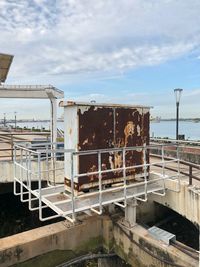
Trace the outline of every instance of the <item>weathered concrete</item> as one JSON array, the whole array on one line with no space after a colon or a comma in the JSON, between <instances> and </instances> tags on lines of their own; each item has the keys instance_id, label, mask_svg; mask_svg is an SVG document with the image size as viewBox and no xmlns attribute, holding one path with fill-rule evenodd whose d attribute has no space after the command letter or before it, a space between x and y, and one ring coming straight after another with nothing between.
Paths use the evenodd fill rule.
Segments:
<instances>
[{"instance_id":1,"label":"weathered concrete","mask_svg":"<svg viewBox=\"0 0 200 267\"><path fill-rule=\"evenodd\" d=\"M167 191L165 196L151 195L149 196L149 200L158 202L158 203L168 207L175 211L197 225L200 225L200 187L194 186L189 186L187 181L182 181L181 184L179 193L168 190ZM177 190L178 188L178 182L174 180L167 180L166 182L166 186L168 189Z\"/></svg>"},{"instance_id":2,"label":"weathered concrete","mask_svg":"<svg viewBox=\"0 0 200 267\"><path fill-rule=\"evenodd\" d=\"M178 250L172 246L168 246L164 243L160 241L155 240L148 234L147 230L142 227L138 225L130 229L128 229L121 224L116 222L113 227L113 232L115 252L128 263L132 266L147 267L164 267L173 266L194 267L198 267L198 261L195 260Z\"/></svg>"},{"instance_id":3,"label":"weathered concrete","mask_svg":"<svg viewBox=\"0 0 200 267\"><path fill-rule=\"evenodd\" d=\"M125 209L125 220L128 226L131 227L135 226L136 222L136 215L137 201L136 199L132 199L127 201L127 205Z\"/></svg>"},{"instance_id":4,"label":"weathered concrete","mask_svg":"<svg viewBox=\"0 0 200 267\"><path fill-rule=\"evenodd\" d=\"M99 249L102 245L102 233L101 235L102 226L101 228L102 223L100 217L90 217L82 223L75 226L65 222L61 222L47 226L42 227L6 238L2 238L0 241L0 267L10 266L20 262L23 262L40 255L58 250L72 252L70 253L71 257L97 249ZM52 266L47 264L46 266ZM59 263L59 258L57 263Z\"/></svg>"},{"instance_id":5,"label":"weathered concrete","mask_svg":"<svg viewBox=\"0 0 200 267\"><path fill-rule=\"evenodd\" d=\"M143 227L137 225L129 229L118 222L114 222L109 216L94 216L86 219L81 223L74 226L65 222L61 222L22 233L10 237L4 238L0 240L0 267L11 266L15 264L25 262L21 265L16 265L25 267L39 266L38 263L42 262L44 267L53 267L62 262L68 260L81 254L85 254L91 251L98 250L103 247L108 252L113 251L117 253L120 257L133 266L148 267L161 267L170 265L164 265L163 261L175 263L185 267L197 267L197 262L175 248L171 246L167 246L163 243L153 239Z\"/></svg>"},{"instance_id":6,"label":"weathered concrete","mask_svg":"<svg viewBox=\"0 0 200 267\"><path fill-rule=\"evenodd\" d=\"M62 261L83 253L103 247L108 251L114 251L122 258L130 264L143 267L152 266L150 267L169 266L171 265L163 265L162 261L175 263L187 267L194 267L198 266L195 260L171 246L167 247L164 243L155 240L149 235L145 229L138 225L130 228L123 226L127 224L121 224L113 223L109 216L103 216L101 217L92 217L85 219L83 223L73 226L66 222L62 222L36 229L9 237L0 239L0 267L6 266L10 266L17 263L23 262L36 257L42 255L44 261L45 257L53 258L53 264L44 266L52 267ZM150 207L144 209L145 205L138 209L137 214L144 216L149 219L153 216L155 212L153 202L157 202L172 209L196 224L200 223L200 210L199 206L200 202L200 190L192 186L188 186L188 182L182 181L179 193L167 190L166 196L150 195L149 198ZM174 180L166 181L166 187L174 190L178 190L178 183ZM61 255L57 258L51 256L56 251L56 255ZM135 218L135 212L130 214L132 214L131 218ZM46 256L46 253L50 253L50 256Z\"/></svg>"},{"instance_id":7,"label":"weathered concrete","mask_svg":"<svg viewBox=\"0 0 200 267\"><path fill-rule=\"evenodd\" d=\"M0 161L0 183L9 183L13 182L14 174L14 166L12 161ZM56 183L64 183L64 161L56 161L56 165L55 168L60 170L56 170ZM47 170L46 161L41 161L41 170L43 171L42 174L42 180L47 180L47 177L48 173L44 170ZM32 162L32 172L35 172L35 174L38 170L38 166L37 162ZM53 176L53 172L49 172L49 180L53 182L54 181ZM19 174L19 168L16 168L16 177L20 177ZM33 181L34 181L38 180L36 176L34 176L30 179ZM52 164L50 161L48 164L48 168L51 169L52 169ZM24 180L26 180L26 174L24 170Z\"/></svg>"}]
</instances>

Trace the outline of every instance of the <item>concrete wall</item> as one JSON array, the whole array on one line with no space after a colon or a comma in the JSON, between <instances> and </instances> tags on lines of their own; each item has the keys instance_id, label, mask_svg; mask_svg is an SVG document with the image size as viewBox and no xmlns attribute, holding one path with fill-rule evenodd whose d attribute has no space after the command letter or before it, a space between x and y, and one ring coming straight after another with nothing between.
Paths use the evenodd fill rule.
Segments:
<instances>
[{"instance_id":1,"label":"concrete wall","mask_svg":"<svg viewBox=\"0 0 200 267\"><path fill-rule=\"evenodd\" d=\"M4 238L0 239L0 267L12 266L14 264L26 261L30 259L49 252L58 251L64 251L65 255L65 260L77 256L82 253L85 254L93 250L98 249L102 246L101 221L98 217L90 217L82 223L75 226L73 226L65 221L50 225L39 228L19 234ZM58 257L56 262L55 260L56 254L54 256L53 263L46 261L46 265L42 266L54 266L61 263L60 261L63 257ZM37 266L29 264L26 266Z\"/></svg>"},{"instance_id":2,"label":"concrete wall","mask_svg":"<svg viewBox=\"0 0 200 267\"><path fill-rule=\"evenodd\" d=\"M116 222L113 227L113 232L115 248L115 252L128 263L132 266L145 267L160 267L177 266L175 264L185 267L198 267L198 262L180 251L176 249L172 246L168 246L164 243L160 241L155 240L148 234L147 230L138 225L137 225L130 229L128 229L121 224Z\"/></svg>"},{"instance_id":3,"label":"concrete wall","mask_svg":"<svg viewBox=\"0 0 200 267\"><path fill-rule=\"evenodd\" d=\"M150 201L155 201L161 204L170 208L194 223L198 225L200 225L200 187L196 186L190 186L188 185L188 181L182 181L181 184L180 191L179 193L168 190L167 191L165 197L151 194L153 195L148 196ZM178 188L178 182L174 180L167 180L166 182L166 186L168 189L177 190Z\"/></svg>"},{"instance_id":4,"label":"concrete wall","mask_svg":"<svg viewBox=\"0 0 200 267\"><path fill-rule=\"evenodd\" d=\"M43 266L44 267L54 267L63 262L82 254L97 250L98 252L102 247L109 252L116 252L120 257L133 266L142 267L166 267L171 265L162 263L174 263L179 264L184 267L198 267L197 262L190 257L184 254L174 247L165 244L159 241L155 240L148 234L147 230L138 225L130 229L123 225L123 221L115 218L114 220L107 216L94 216L86 219L80 224L73 226L65 221L54 224L29 231L6 238L0 239L0 267L10 266L17 264L16 266L25 267Z\"/></svg>"},{"instance_id":5,"label":"concrete wall","mask_svg":"<svg viewBox=\"0 0 200 267\"><path fill-rule=\"evenodd\" d=\"M13 182L14 178L14 165L12 161L0 161L0 183L6 183ZM60 169L58 170L56 170L56 183L64 183L64 161L56 161L56 166L55 164L56 169ZM43 180L47 180L47 172L45 171L47 168L46 163L47 162L43 161L41 163L41 170L45 172L42 173L42 178ZM32 172L37 172L38 165L37 162L32 162ZM19 178L20 178L20 171L18 167L16 169L16 177ZM50 172L49 175L50 180L53 181L53 172ZM53 168L51 162L48 163L49 169L51 169ZM24 181L26 178L26 172L24 169ZM38 179L34 176L32 178L33 181Z\"/></svg>"}]
</instances>

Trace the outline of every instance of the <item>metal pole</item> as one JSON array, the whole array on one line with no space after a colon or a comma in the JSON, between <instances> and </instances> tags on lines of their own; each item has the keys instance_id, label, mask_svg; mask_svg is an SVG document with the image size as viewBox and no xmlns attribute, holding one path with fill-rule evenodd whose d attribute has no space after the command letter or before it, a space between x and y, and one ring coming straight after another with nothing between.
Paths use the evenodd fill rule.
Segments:
<instances>
[{"instance_id":1,"label":"metal pole","mask_svg":"<svg viewBox=\"0 0 200 267\"><path fill-rule=\"evenodd\" d=\"M179 140L179 107L180 99L183 89L177 88L173 90L175 91L174 92L176 101L176 140Z\"/></svg>"},{"instance_id":2,"label":"metal pole","mask_svg":"<svg viewBox=\"0 0 200 267\"><path fill-rule=\"evenodd\" d=\"M71 196L72 212L72 219L74 223L76 221L75 206L74 190L74 155L72 151L71 154Z\"/></svg>"},{"instance_id":3,"label":"metal pole","mask_svg":"<svg viewBox=\"0 0 200 267\"><path fill-rule=\"evenodd\" d=\"M177 101L176 106L176 140L179 140L179 104Z\"/></svg>"}]
</instances>

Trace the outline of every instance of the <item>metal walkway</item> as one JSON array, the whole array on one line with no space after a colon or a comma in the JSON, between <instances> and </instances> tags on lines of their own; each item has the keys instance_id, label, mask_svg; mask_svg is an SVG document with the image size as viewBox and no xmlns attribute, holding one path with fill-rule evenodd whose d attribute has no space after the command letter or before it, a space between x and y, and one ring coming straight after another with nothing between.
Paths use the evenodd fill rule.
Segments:
<instances>
[{"instance_id":1,"label":"metal walkway","mask_svg":"<svg viewBox=\"0 0 200 267\"><path fill-rule=\"evenodd\" d=\"M177 151L177 158L168 158L166 161L165 152L166 145L159 145L139 147L143 152L143 165L126 166L125 155L127 151L133 151L138 149L138 147L127 148L114 148L105 150L86 151L76 152L72 150L58 149L49 149L50 146L55 148L55 144L40 144L42 148L26 145L15 145L14 170L14 194L19 195L22 202L27 202L30 210L38 210L40 220L44 221L59 217L63 217L72 222L76 220L77 213L91 211L100 215L103 211L103 207L112 203L121 207L125 208L128 200L134 198L140 201L147 201L148 194L152 193L161 195L165 195L165 183L166 179L177 179L180 186L180 172L178 150ZM73 170L74 162L74 157L82 155L88 155L96 153L99 159L98 170L94 172L78 174ZM81 177L85 175L94 175L98 175L98 188L94 191L75 196L74 192L74 181L75 177ZM65 191L64 184L56 184L56 177L58 172L62 173L64 181L64 168L57 168L57 162L64 160L64 154L70 154L71 162L71 192ZM123 162L119 168L104 170L101 169L101 155L104 153L115 153L116 151L122 153ZM105 173L119 171L123 173L123 182L119 183L107 188L102 185L102 175ZM162 157L156 162L148 163L146 159L147 154L152 149L159 149ZM126 175L127 171L143 167L143 172L142 177L139 177L133 181L128 180ZM177 174L170 177L165 174L165 167L172 162L177 162ZM155 173L150 171L152 165L162 164L161 173ZM44 218L43 210L48 207L56 214ZM37 188L33 190L32 181L37 180ZM47 187L42 187L42 180L47 180Z\"/></svg>"}]
</instances>

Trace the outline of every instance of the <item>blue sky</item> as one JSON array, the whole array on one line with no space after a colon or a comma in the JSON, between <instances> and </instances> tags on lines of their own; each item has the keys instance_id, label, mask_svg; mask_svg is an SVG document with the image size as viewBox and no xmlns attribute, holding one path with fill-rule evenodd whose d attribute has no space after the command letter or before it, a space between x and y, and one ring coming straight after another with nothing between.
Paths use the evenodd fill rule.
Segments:
<instances>
[{"instance_id":1,"label":"blue sky","mask_svg":"<svg viewBox=\"0 0 200 267\"><path fill-rule=\"evenodd\" d=\"M52 84L56 87L65 91L65 99L87 101L141 104L153 106L152 116L175 117L175 101L172 89L179 87L184 89L181 101L181 117L200 117L199 101L200 97L200 18L199 14L200 4L199 0L102 0L95 1L91 0L6 0L0 0L0 52L12 54L15 56L7 81L10 84ZM0 100L0 119L5 111L11 119L16 110L19 118L47 118L49 114L49 105L47 101L17 100L5 100ZM61 108L58 115L62 114Z\"/></svg>"}]
</instances>

